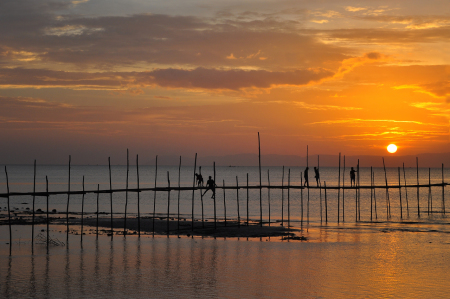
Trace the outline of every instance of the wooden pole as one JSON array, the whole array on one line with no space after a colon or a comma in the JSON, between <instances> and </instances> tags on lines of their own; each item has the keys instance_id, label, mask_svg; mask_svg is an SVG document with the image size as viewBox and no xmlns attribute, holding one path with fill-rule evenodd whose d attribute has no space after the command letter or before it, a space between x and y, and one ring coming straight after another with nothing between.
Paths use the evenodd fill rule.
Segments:
<instances>
[{"instance_id":1,"label":"wooden pole","mask_svg":"<svg viewBox=\"0 0 450 299\"><path fill-rule=\"evenodd\" d=\"M375 215L376 221L377 219L377 208L376 193L376 188L375 188L374 188L373 193L374 197L374 201ZM373 183L374 187L375 187L375 175L373 171Z\"/></svg>"},{"instance_id":2,"label":"wooden pole","mask_svg":"<svg viewBox=\"0 0 450 299\"><path fill-rule=\"evenodd\" d=\"M339 153L339 162L338 173L339 171L338 178L338 196L337 209L338 207L337 214L337 221L339 225L340 219L340 186L341 168L341 153Z\"/></svg>"},{"instance_id":3,"label":"wooden pole","mask_svg":"<svg viewBox=\"0 0 450 299\"><path fill-rule=\"evenodd\" d=\"M361 209L360 192L360 173L359 160L358 158L357 171L357 191L358 209L358 221L360 221L361 213Z\"/></svg>"},{"instance_id":4,"label":"wooden pole","mask_svg":"<svg viewBox=\"0 0 450 299\"><path fill-rule=\"evenodd\" d=\"M226 207L226 195L225 186L225 182L223 179L223 191L224 207L224 225L227 226L227 222Z\"/></svg>"},{"instance_id":5,"label":"wooden pole","mask_svg":"<svg viewBox=\"0 0 450 299\"><path fill-rule=\"evenodd\" d=\"M71 157L69 154L69 166L68 183L68 195L67 200L66 217L66 238L68 242L69 230L69 211L70 193L70 183L71 165Z\"/></svg>"},{"instance_id":6,"label":"wooden pole","mask_svg":"<svg viewBox=\"0 0 450 299\"><path fill-rule=\"evenodd\" d=\"M99 230L98 231L99 223L99 193L100 195L99 190L99 185L98 183L97 194L97 198L96 205L97 203L96 208L97 206L96 215L96 234L98 238L98 234Z\"/></svg>"},{"instance_id":7,"label":"wooden pole","mask_svg":"<svg viewBox=\"0 0 450 299\"><path fill-rule=\"evenodd\" d=\"M36 160L34 160L34 175L33 188L33 192L32 209L33 209L32 214L32 247L34 244L34 234L35 216L35 201L36 183Z\"/></svg>"},{"instance_id":8,"label":"wooden pole","mask_svg":"<svg viewBox=\"0 0 450 299\"><path fill-rule=\"evenodd\" d=\"M324 181L325 198L325 219L326 223L328 222L327 209L327 192L326 181Z\"/></svg>"},{"instance_id":9,"label":"wooden pole","mask_svg":"<svg viewBox=\"0 0 450 299\"><path fill-rule=\"evenodd\" d=\"M390 217L390 207L389 192L387 179L387 175L385 166L384 157L382 158L383 162L384 172L385 176L386 194L386 214L388 220Z\"/></svg>"},{"instance_id":10,"label":"wooden pole","mask_svg":"<svg viewBox=\"0 0 450 299\"><path fill-rule=\"evenodd\" d=\"M195 177L196 170L197 156L197 152L195 155L194 169L193 182L192 199L192 216L191 220L192 228L191 226L192 232L194 229L194 198L195 194L194 193L195 189L196 175Z\"/></svg>"},{"instance_id":11,"label":"wooden pole","mask_svg":"<svg viewBox=\"0 0 450 299\"><path fill-rule=\"evenodd\" d=\"M46 175L46 194L47 192L46 199L46 213L47 219L46 223L47 227L47 239L46 237L47 246L48 248L49 242L49 195L48 182L48 178Z\"/></svg>"},{"instance_id":12,"label":"wooden pole","mask_svg":"<svg viewBox=\"0 0 450 299\"><path fill-rule=\"evenodd\" d=\"M110 197L110 221L111 237L113 237L113 204L112 197L113 199L112 192L112 181L111 168L110 157L108 157L109 169L109 173Z\"/></svg>"},{"instance_id":13,"label":"wooden pole","mask_svg":"<svg viewBox=\"0 0 450 299\"><path fill-rule=\"evenodd\" d=\"M418 157L416 157L416 161L417 177L417 210L418 216L420 219L420 213L419 196L419 172L418 161Z\"/></svg>"},{"instance_id":14,"label":"wooden pole","mask_svg":"<svg viewBox=\"0 0 450 299\"><path fill-rule=\"evenodd\" d=\"M238 223L238 227L240 227L240 216L239 199L239 191L238 176L236 176L236 189L237 195L236 193L237 197L237 209Z\"/></svg>"},{"instance_id":15,"label":"wooden pole","mask_svg":"<svg viewBox=\"0 0 450 299\"><path fill-rule=\"evenodd\" d=\"M303 221L304 215L303 206L304 208L303 201L303 174L301 171L300 175L301 174L300 176L301 180L301 190L300 188L301 194L301 227L303 227ZM284 174L284 171L283 172Z\"/></svg>"},{"instance_id":16,"label":"wooden pole","mask_svg":"<svg viewBox=\"0 0 450 299\"><path fill-rule=\"evenodd\" d=\"M140 238L141 232L141 227L140 208L140 181L139 168L139 164L138 155L136 155L136 162L137 180L137 190L138 188L137 196L137 200L138 218L138 235Z\"/></svg>"},{"instance_id":17,"label":"wooden pole","mask_svg":"<svg viewBox=\"0 0 450 299\"><path fill-rule=\"evenodd\" d=\"M343 185L342 196L343 194L342 203L342 221L345 222L345 156L344 154L343 167Z\"/></svg>"},{"instance_id":18,"label":"wooden pole","mask_svg":"<svg viewBox=\"0 0 450 299\"><path fill-rule=\"evenodd\" d=\"M247 188L246 192L247 196L247 212L246 210L247 214L247 227L249 224L249 177L247 172Z\"/></svg>"},{"instance_id":19,"label":"wooden pole","mask_svg":"<svg viewBox=\"0 0 450 299\"><path fill-rule=\"evenodd\" d=\"M432 201L431 184L431 168L429 168L429 184L428 201L428 216L431 212L432 214Z\"/></svg>"},{"instance_id":20,"label":"wooden pole","mask_svg":"<svg viewBox=\"0 0 450 299\"><path fill-rule=\"evenodd\" d=\"M444 185L444 165L442 162L442 207L444 215L445 215L445 197L444 192L445 194Z\"/></svg>"},{"instance_id":21,"label":"wooden pole","mask_svg":"<svg viewBox=\"0 0 450 299\"><path fill-rule=\"evenodd\" d=\"M281 221L281 225L284 226L284 172L285 174L284 169L284 165L282 168L282 205L281 214L282 218ZM302 211L302 218L303 216L303 210ZM302 208L303 209L303 205Z\"/></svg>"},{"instance_id":22,"label":"wooden pole","mask_svg":"<svg viewBox=\"0 0 450 299\"><path fill-rule=\"evenodd\" d=\"M400 167L398 167L398 173L399 189L399 197L400 207L400 211L401 219L403 218L402 209L402 201L401 186L401 182Z\"/></svg>"},{"instance_id":23,"label":"wooden pole","mask_svg":"<svg viewBox=\"0 0 450 299\"><path fill-rule=\"evenodd\" d=\"M372 165L370 170L371 188L371 200L370 217L371 221L373 221L373 190L374 190L373 186L372 173L373 173L372 170Z\"/></svg>"},{"instance_id":24,"label":"wooden pole","mask_svg":"<svg viewBox=\"0 0 450 299\"><path fill-rule=\"evenodd\" d=\"M84 176L83 174L82 183L82 191L83 189L82 198L82 203L81 220L81 243L83 240L84 222L84 209L85 191L85 183Z\"/></svg>"},{"instance_id":25,"label":"wooden pole","mask_svg":"<svg viewBox=\"0 0 450 299\"><path fill-rule=\"evenodd\" d=\"M203 196L202 190L200 190L200 196L201 208L202 222L202 226L204 229L204 211ZM214 193L213 191L213 195L214 197Z\"/></svg>"},{"instance_id":26,"label":"wooden pole","mask_svg":"<svg viewBox=\"0 0 450 299\"><path fill-rule=\"evenodd\" d=\"M288 228L290 228L290 167L288 170Z\"/></svg>"},{"instance_id":27,"label":"wooden pole","mask_svg":"<svg viewBox=\"0 0 450 299\"><path fill-rule=\"evenodd\" d=\"M308 178L305 177L305 182L307 186L307 224L309 224L310 217L309 216L309 208L310 200L309 179L309 171L308 174ZM307 168L309 168L309 148L307 144ZM305 172L306 174L306 171Z\"/></svg>"},{"instance_id":28,"label":"wooden pole","mask_svg":"<svg viewBox=\"0 0 450 299\"><path fill-rule=\"evenodd\" d=\"M269 225L270 227L271 219L271 213L270 196L270 178L269 169L267 170L268 178L268 187L269 185L268 192L268 202L269 218Z\"/></svg>"},{"instance_id":29,"label":"wooden pole","mask_svg":"<svg viewBox=\"0 0 450 299\"><path fill-rule=\"evenodd\" d=\"M167 171L167 175L168 189L168 196L167 213L167 236L169 236L170 220L170 188L170 182L169 171Z\"/></svg>"},{"instance_id":30,"label":"wooden pole","mask_svg":"<svg viewBox=\"0 0 450 299\"><path fill-rule=\"evenodd\" d=\"M153 210L152 227L152 231L153 237L155 234L155 226L156 208L156 196L157 178L157 174L158 164L157 159L158 161L158 157L156 154L155 167L155 178L154 185L155 189L154 193ZM194 188L195 186L195 175L194 177Z\"/></svg>"},{"instance_id":31,"label":"wooden pole","mask_svg":"<svg viewBox=\"0 0 450 299\"><path fill-rule=\"evenodd\" d=\"M357 185L356 187L357 179L354 183L355 191L355 222L358 222L358 196Z\"/></svg>"},{"instance_id":32,"label":"wooden pole","mask_svg":"<svg viewBox=\"0 0 450 299\"><path fill-rule=\"evenodd\" d=\"M10 194L9 196L10 191L9 186L9 182L7 170L7 168L5 165L6 184L7 188L7 198L8 216L9 234L9 245L10 251L9 253L11 256L12 252L12 234L11 221L11 217L10 198Z\"/></svg>"},{"instance_id":33,"label":"wooden pole","mask_svg":"<svg viewBox=\"0 0 450 299\"><path fill-rule=\"evenodd\" d=\"M214 183L213 195L214 209L214 217L215 229L216 227L216 200L215 196L216 192L215 185L216 187L216 175L215 160L213 163L213 167ZM203 201L202 203L202 214L203 212Z\"/></svg>"},{"instance_id":34,"label":"wooden pole","mask_svg":"<svg viewBox=\"0 0 450 299\"><path fill-rule=\"evenodd\" d=\"M262 184L261 167L261 156L260 139L260 135L258 131L258 139L259 157L259 182L260 200L260 226L262 226L262 186L261 188Z\"/></svg>"},{"instance_id":35,"label":"wooden pole","mask_svg":"<svg viewBox=\"0 0 450 299\"><path fill-rule=\"evenodd\" d=\"M322 192L321 187L320 175L319 177L318 181L319 185L319 193L320 209L320 220L322 224L323 218L323 212L322 203L321 190ZM320 170L319 155L318 156L318 165L317 170L319 173L320 174Z\"/></svg>"},{"instance_id":36,"label":"wooden pole","mask_svg":"<svg viewBox=\"0 0 450 299\"><path fill-rule=\"evenodd\" d=\"M403 164L403 171L404 179L405 193L407 208L407 217L409 217L409 209L408 194L407 190L406 177L404 163Z\"/></svg>"},{"instance_id":37,"label":"wooden pole","mask_svg":"<svg viewBox=\"0 0 450 299\"><path fill-rule=\"evenodd\" d=\"M124 224L124 228L123 233L124 237L126 235L127 225L127 213L128 197L129 179L129 150L127 147L127 161L126 180L126 191L125 196L126 194L125 203L125 207Z\"/></svg>"},{"instance_id":38,"label":"wooden pole","mask_svg":"<svg viewBox=\"0 0 450 299\"><path fill-rule=\"evenodd\" d=\"M180 197L181 189L178 190L177 209L177 230L179 233L180 225ZM181 176L181 157L180 155L178 174L178 188L180 188Z\"/></svg>"}]
</instances>

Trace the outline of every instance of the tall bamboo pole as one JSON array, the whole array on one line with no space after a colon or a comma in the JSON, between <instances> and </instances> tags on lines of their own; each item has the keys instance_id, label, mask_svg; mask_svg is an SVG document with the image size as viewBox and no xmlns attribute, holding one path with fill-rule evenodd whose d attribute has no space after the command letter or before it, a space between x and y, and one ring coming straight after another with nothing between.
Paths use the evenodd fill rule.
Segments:
<instances>
[{"instance_id":1,"label":"tall bamboo pole","mask_svg":"<svg viewBox=\"0 0 450 299\"><path fill-rule=\"evenodd\" d=\"M240 216L239 199L239 191L238 176L236 176L236 189L237 195L236 193L237 203L237 209L238 223L238 227L240 227Z\"/></svg>"},{"instance_id":2,"label":"tall bamboo pole","mask_svg":"<svg viewBox=\"0 0 450 299\"><path fill-rule=\"evenodd\" d=\"M139 168L139 164L138 155L136 155L136 162L137 180L137 190L138 188L137 197L137 201L138 219L138 235L140 238L141 232L141 226L140 207L140 181Z\"/></svg>"},{"instance_id":3,"label":"tall bamboo pole","mask_svg":"<svg viewBox=\"0 0 450 299\"><path fill-rule=\"evenodd\" d=\"M127 160L126 179L126 191L125 196L126 194L125 201L125 205L124 224L124 228L123 233L124 237L126 235L127 225L127 215L128 197L129 179L129 151L127 147Z\"/></svg>"},{"instance_id":4,"label":"tall bamboo pole","mask_svg":"<svg viewBox=\"0 0 450 299\"><path fill-rule=\"evenodd\" d=\"M370 171L371 187L371 201L370 218L372 222L373 220L373 192L374 188L373 188L372 171L372 165Z\"/></svg>"},{"instance_id":5,"label":"tall bamboo pole","mask_svg":"<svg viewBox=\"0 0 450 299\"><path fill-rule=\"evenodd\" d=\"M112 181L111 168L110 157L108 157L109 169L110 193L110 213L111 211L110 217L111 235L112 238L113 236L113 202L112 197L113 199L112 186Z\"/></svg>"},{"instance_id":6,"label":"tall bamboo pole","mask_svg":"<svg viewBox=\"0 0 450 299\"><path fill-rule=\"evenodd\" d=\"M431 168L429 168L429 186L428 190L429 188L428 197L428 216L431 212L432 214L432 201L431 184Z\"/></svg>"},{"instance_id":7,"label":"tall bamboo pole","mask_svg":"<svg viewBox=\"0 0 450 299\"><path fill-rule=\"evenodd\" d=\"M303 208L304 207L303 202L303 174L301 171L300 175L301 181L301 190L300 188L301 194L301 228L303 228L304 213Z\"/></svg>"},{"instance_id":8,"label":"tall bamboo pole","mask_svg":"<svg viewBox=\"0 0 450 299\"><path fill-rule=\"evenodd\" d=\"M82 181L82 191L83 189L82 198L82 203L81 220L81 243L83 240L84 222L84 209L85 191L85 181L84 176L83 174Z\"/></svg>"},{"instance_id":9,"label":"tall bamboo pole","mask_svg":"<svg viewBox=\"0 0 450 299\"><path fill-rule=\"evenodd\" d=\"M12 252L12 237L11 218L11 214L10 201L10 197L9 192L10 194L9 183L8 174L6 164L5 167L6 182L7 190L7 198L8 216L9 234L9 245L10 251L9 253L11 256Z\"/></svg>"},{"instance_id":10,"label":"tall bamboo pole","mask_svg":"<svg viewBox=\"0 0 450 299\"><path fill-rule=\"evenodd\" d=\"M180 198L181 188L180 184L181 180L181 156L180 156L178 172L178 186L179 190L178 190L177 209L177 230L179 233L180 225Z\"/></svg>"},{"instance_id":11,"label":"tall bamboo pole","mask_svg":"<svg viewBox=\"0 0 450 299\"><path fill-rule=\"evenodd\" d=\"M170 226L170 193L170 182L169 171L167 171L167 175L168 189L168 195L167 212L167 236L169 236Z\"/></svg>"},{"instance_id":12,"label":"tall bamboo pole","mask_svg":"<svg viewBox=\"0 0 450 299\"><path fill-rule=\"evenodd\" d=\"M284 226L284 172L284 165L282 168L282 197L281 214L282 217L281 221L281 225ZM302 211L302 220L303 218L303 210ZM302 204L302 209L303 209L303 205Z\"/></svg>"},{"instance_id":13,"label":"tall bamboo pole","mask_svg":"<svg viewBox=\"0 0 450 299\"><path fill-rule=\"evenodd\" d=\"M98 231L99 223L99 193L100 195L99 189L99 185L98 183L97 193L96 210L96 234L98 238L98 234L99 230Z\"/></svg>"},{"instance_id":14,"label":"tall bamboo pole","mask_svg":"<svg viewBox=\"0 0 450 299\"><path fill-rule=\"evenodd\" d=\"M268 180L268 187L269 185L268 192L268 201L269 217L269 225L270 227L271 219L271 213L270 196L270 178L269 169L267 170Z\"/></svg>"},{"instance_id":15,"label":"tall bamboo pole","mask_svg":"<svg viewBox=\"0 0 450 299\"><path fill-rule=\"evenodd\" d=\"M305 182L307 186L307 224L309 224L309 208L310 200L309 179L309 170L308 173L308 178L305 177ZM309 168L309 147L307 144L307 168ZM306 174L306 171L305 172Z\"/></svg>"},{"instance_id":16,"label":"tall bamboo pole","mask_svg":"<svg viewBox=\"0 0 450 299\"><path fill-rule=\"evenodd\" d=\"M342 221L345 222L345 156L344 154L343 169L343 185L342 196L343 194L342 203Z\"/></svg>"},{"instance_id":17,"label":"tall bamboo pole","mask_svg":"<svg viewBox=\"0 0 450 299\"><path fill-rule=\"evenodd\" d=\"M340 220L340 188L341 190L340 186L341 170L341 153L339 153L339 162L338 173L339 171L338 178L338 201L337 208L338 206L337 215L337 221L339 224Z\"/></svg>"},{"instance_id":18,"label":"tall bamboo pole","mask_svg":"<svg viewBox=\"0 0 450 299\"><path fill-rule=\"evenodd\" d=\"M418 161L418 157L416 157L416 161L417 177L417 210L418 216L420 219L420 213L419 196L419 172Z\"/></svg>"},{"instance_id":19,"label":"tall bamboo pole","mask_svg":"<svg viewBox=\"0 0 450 299\"><path fill-rule=\"evenodd\" d=\"M249 224L249 179L248 172L246 176L247 178L247 187L246 191L247 197L247 210L246 208L247 216L246 214L247 218L247 227Z\"/></svg>"},{"instance_id":20,"label":"tall bamboo pole","mask_svg":"<svg viewBox=\"0 0 450 299\"><path fill-rule=\"evenodd\" d=\"M66 238L68 242L69 232L69 211L70 193L70 183L71 165L71 157L69 154L69 161L68 178L68 193L67 200L66 217L66 228L67 226L66 233Z\"/></svg>"},{"instance_id":21,"label":"tall bamboo pole","mask_svg":"<svg viewBox=\"0 0 450 299\"><path fill-rule=\"evenodd\" d=\"M258 131L258 140L259 158L259 182L260 200L260 226L262 226L262 184L261 167L261 154L260 139L260 135Z\"/></svg>"},{"instance_id":22,"label":"tall bamboo pole","mask_svg":"<svg viewBox=\"0 0 450 299\"><path fill-rule=\"evenodd\" d=\"M34 244L34 234L35 216L35 201L36 183L36 160L34 160L34 172L33 189L33 193L32 208L33 212L32 210L32 247Z\"/></svg>"},{"instance_id":23,"label":"tall bamboo pole","mask_svg":"<svg viewBox=\"0 0 450 299\"><path fill-rule=\"evenodd\" d=\"M358 158L357 171L357 191L358 209L358 221L360 221L361 215L361 209L360 192L360 167L359 160Z\"/></svg>"},{"instance_id":24,"label":"tall bamboo pole","mask_svg":"<svg viewBox=\"0 0 450 299\"><path fill-rule=\"evenodd\" d=\"M155 167L155 177L154 186L155 188L154 192L153 209L152 227L152 233L154 237L155 231L155 226L156 208L156 195L157 179L158 161L158 157L156 154ZM195 175L194 177L194 183L195 181Z\"/></svg>"},{"instance_id":25,"label":"tall bamboo pole","mask_svg":"<svg viewBox=\"0 0 450 299\"><path fill-rule=\"evenodd\" d=\"M407 190L406 177L404 163L403 164L403 169L404 181L405 191L405 195L407 207L407 217L409 217L409 207L408 194Z\"/></svg>"},{"instance_id":26,"label":"tall bamboo pole","mask_svg":"<svg viewBox=\"0 0 450 299\"><path fill-rule=\"evenodd\" d=\"M47 236L46 240L47 246L48 248L49 242L49 196L48 181L48 177L46 176L46 210L46 214L47 222L46 220L47 230Z\"/></svg>"},{"instance_id":27,"label":"tall bamboo pole","mask_svg":"<svg viewBox=\"0 0 450 299\"><path fill-rule=\"evenodd\" d=\"M444 186L445 188L444 183L444 165L442 162L442 207L444 215L445 215L445 203Z\"/></svg>"},{"instance_id":28,"label":"tall bamboo pole","mask_svg":"<svg viewBox=\"0 0 450 299\"><path fill-rule=\"evenodd\" d=\"M214 217L215 229L216 227L216 200L215 196L216 192L215 186L216 188L216 173L215 160L213 163L213 168L214 182L213 193L214 209ZM203 212L203 201L202 203L202 214Z\"/></svg>"},{"instance_id":29,"label":"tall bamboo pole","mask_svg":"<svg viewBox=\"0 0 450 299\"><path fill-rule=\"evenodd\" d=\"M225 184L225 180L223 180L223 192L224 208L224 225L227 226L227 222L226 205L226 197Z\"/></svg>"},{"instance_id":30,"label":"tall bamboo pole","mask_svg":"<svg viewBox=\"0 0 450 299\"><path fill-rule=\"evenodd\" d=\"M324 181L325 198L325 219L326 223L328 222L327 203L327 192L326 181Z\"/></svg>"},{"instance_id":31,"label":"tall bamboo pole","mask_svg":"<svg viewBox=\"0 0 450 299\"><path fill-rule=\"evenodd\" d=\"M375 187L373 191L374 198L374 202L375 206L374 205L375 211L375 217L377 221L377 208L376 193L376 189ZM375 186L375 175L373 171L373 182L374 188Z\"/></svg>"},{"instance_id":32,"label":"tall bamboo pole","mask_svg":"<svg viewBox=\"0 0 450 299\"><path fill-rule=\"evenodd\" d=\"M290 167L288 170L288 228L290 228Z\"/></svg>"},{"instance_id":33,"label":"tall bamboo pole","mask_svg":"<svg viewBox=\"0 0 450 299\"><path fill-rule=\"evenodd\" d=\"M390 205L389 192L387 179L386 166L385 168L384 156L383 159L383 164L385 177L386 193L386 214L388 220L390 217Z\"/></svg>"},{"instance_id":34,"label":"tall bamboo pole","mask_svg":"<svg viewBox=\"0 0 450 299\"><path fill-rule=\"evenodd\" d=\"M319 177L318 181L319 185L319 193L320 209L320 220L322 224L323 219L323 215L322 200L321 193L322 195L321 191L322 191L321 187L321 183L320 176ZM318 164L317 171L319 172L319 176L320 174L320 170L319 155L318 156Z\"/></svg>"},{"instance_id":35,"label":"tall bamboo pole","mask_svg":"<svg viewBox=\"0 0 450 299\"><path fill-rule=\"evenodd\" d=\"M192 227L192 232L194 229L194 203L195 189L196 175L195 177L196 169L197 157L197 153L195 154L194 169L193 182L192 199L192 217L191 221Z\"/></svg>"},{"instance_id":36,"label":"tall bamboo pole","mask_svg":"<svg viewBox=\"0 0 450 299\"><path fill-rule=\"evenodd\" d=\"M401 182L400 167L398 167L398 174L399 190L399 197L400 207L400 211L401 219L403 219L402 212L403 208L402 210L402 201L401 186Z\"/></svg>"}]
</instances>

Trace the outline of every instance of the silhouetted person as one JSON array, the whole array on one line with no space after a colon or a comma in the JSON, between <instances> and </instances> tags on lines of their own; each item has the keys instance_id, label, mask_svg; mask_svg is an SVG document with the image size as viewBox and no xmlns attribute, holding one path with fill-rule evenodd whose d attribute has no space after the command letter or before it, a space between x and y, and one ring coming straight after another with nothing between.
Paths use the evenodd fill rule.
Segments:
<instances>
[{"instance_id":1,"label":"silhouetted person","mask_svg":"<svg viewBox=\"0 0 450 299\"><path fill-rule=\"evenodd\" d=\"M352 188L353 184L355 184L356 187L355 178L355 174L357 171L353 169L355 168L351 167L350 173L351 185Z\"/></svg>"},{"instance_id":2,"label":"silhouetted person","mask_svg":"<svg viewBox=\"0 0 450 299\"><path fill-rule=\"evenodd\" d=\"M317 187L319 187L319 183L320 179L319 169L315 167L314 166L315 177L317 185Z\"/></svg>"},{"instance_id":3,"label":"silhouetted person","mask_svg":"<svg viewBox=\"0 0 450 299\"><path fill-rule=\"evenodd\" d=\"M304 172L304 177L305 181L304 186L308 186L309 187L308 173L309 167L306 167L305 171Z\"/></svg>"},{"instance_id":4,"label":"silhouetted person","mask_svg":"<svg viewBox=\"0 0 450 299\"><path fill-rule=\"evenodd\" d=\"M211 190L213 192L213 196L212 194L211 198L215 198L215 189L216 185L214 180L213 180L211 176L209 176L209 178L206 184L206 189L204 193L203 192L202 196L206 194L205 193L209 190Z\"/></svg>"},{"instance_id":5,"label":"silhouetted person","mask_svg":"<svg viewBox=\"0 0 450 299\"><path fill-rule=\"evenodd\" d=\"M202 175L200 174L195 173L196 178L197 186L203 186L204 181Z\"/></svg>"}]
</instances>

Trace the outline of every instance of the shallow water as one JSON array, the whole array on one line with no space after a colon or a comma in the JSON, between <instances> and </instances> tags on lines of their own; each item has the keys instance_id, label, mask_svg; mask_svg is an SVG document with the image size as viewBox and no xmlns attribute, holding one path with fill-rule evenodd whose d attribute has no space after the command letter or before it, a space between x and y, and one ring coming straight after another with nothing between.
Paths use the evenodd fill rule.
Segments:
<instances>
[{"instance_id":1,"label":"shallow water","mask_svg":"<svg viewBox=\"0 0 450 299\"><path fill-rule=\"evenodd\" d=\"M355 222L355 191L345 191L345 210L342 209L342 191L339 195L341 200L340 217L345 211L345 223L337 223L337 191L327 190L328 223L325 222L325 194L313 189L309 191L309 222L308 217L308 191L290 190L270 190L271 220L287 220L289 202L291 224L300 229L303 209L303 231L299 231L308 241L281 241L277 239L227 239L197 238L116 236L112 238L105 236L84 235L82 243L79 235L72 235L66 240L65 226L51 225L51 236L65 242L66 246L31 245L31 226L13 226L12 254L10 254L8 226L0 226L0 297L63 298L107 297L130 298L146 297L163 298L300 298L447 298L450 290L447 277L450 258L450 223L447 214L443 214L442 187L432 187L433 213L426 213L429 195L428 188L421 188L418 201L416 188L408 188L408 203L402 187L401 210L399 189L389 189L392 217L388 219L386 211L386 193L379 188L371 203L370 191L361 190L361 222ZM82 190L81 177L85 174L86 190L105 189L109 189L108 167L103 166L72 166L71 190ZM247 207L246 190L228 190L224 193L219 188L216 197L217 215L224 216L224 198L228 218L236 218L239 206L241 218L246 219ZM245 185L248 172L250 186L259 184L258 167L217 167L215 172L217 185L235 186L237 176L240 187ZM65 166L38 166L36 191L45 191L45 176L49 175L50 191L67 190L68 172ZM8 166L11 192L31 192L33 188L33 166ZM178 192L171 192L170 203L167 192L159 192L156 197L156 213L166 216L168 207L171 215L178 213ZM280 167L263 168L262 184L268 184L267 173L269 171L271 185L287 185L289 169L285 169L284 177ZM156 186L167 186L167 171L173 187L178 185L178 167L159 167ZM249 212L250 219L258 220L260 216L260 190L249 190ZM126 168L122 166L112 166L112 188L125 188ZM153 187L155 178L154 167L145 166L140 169L140 187ZM192 192L180 192L180 213L189 219L192 206ZM152 213L154 192L140 192L141 213L147 215ZM11 197L11 207L21 212L32 207L32 196ZM331 186L338 185L338 168L321 168L321 180ZM50 196L49 207L65 213L68 196ZM126 200L125 193L114 193L113 208L116 217L122 215ZM181 167L180 186L192 186L193 167ZM261 200L264 221L269 218L269 192L263 188ZM205 217L210 219L214 214L214 202L208 195L203 198ZM85 195L85 212L96 212L96 194ZM71 196L69 209L72 213L81 211L82 196ZM398 168L387 168L388 185L398 185ZM99 201L100 212L110 212L110 195L102 194ZM137 213L137 198L135 193L128 193L128 213ZM299 185L302 168L291 168L290 185ZM201 218L201 194L196 190L194 199L195 217ZM370 184L370 169L361 168L361 186ZM405 170L407 184L416 184L416 169ZM441 169L431 169L431 183L440 183L442 179ZM385 185L383 169L376 168L376 185ZM419 169L419 182L428 184L428 169ZM130 188L136 188L136 167L130 169ZM36 197L36 209L46 210L45 197ZM6 217L6 198L0 198L0 217ZM0 177L0 192L6 192L4 172ZM212 167L202 167L203 176L213 175ZM446 205L450 195L447 187L444 192ZM444 177L450 177L450 170L445 168ZM422 212L421 217L417 217L417 204ZM46 227L38 226L34 231L38 232ZM348 168L345 179L348 187ZM403 171L400 182L404 184ZM322 198L322 214L320 208Z\"/></svg>"},{"instance_id":2,"label":"shallow water","mask_svg":"<svg viewBox=\"0 0 450 299\"><path fill-rule=\"evenodd\" d=\"M116 236L112 238L104 236L85 235L81 243L80 236L70 235L66 246L50 246L35 244L32 249L29 239L14 239L13 254L9 256L9 247L6 243L7 226L0 227L0 293L2 298L83 298L87 297L118 298L286 298L447 298L450 288L448 281L448 263L450 259L450 235L432 227L422 232L406 229L402 225L363 223L318 228L313 226L304 232L312 241L304 242L292 242L263 239L230 239L159 237ZM51 237L66 241L63 227L52 226ZM16 235L27 235L28 226L13 226Z\"/></svg>"},{"instance_id":3,"label":"shallow water","mask_svg":"<svg viewBox=\"0 0 450 299\"><path fill-rule=\"evenodd\" d=\"M319 222L325 219L325 193L323 189L298 190L262 189L261 202L259 189L248 190L248 212L246 189L228 190L217 189L216 200L211 199L211 190L203 198L203 210L206 218L213 218L215 208L218 216L224 217L225 205L227 217L237 218L239 208L240 218L246 218L248 214L251 219L259 220L261 203L262 219L269 220L269 210L271 220L287 219L289 202L290 219L294 221L299 221L307 218L312 222ZM433 206L432 212L438 213L431 218L440 221L440 213L450 199L450 189L445 187L444 194L445 203L442 199L443 187L421 188L417 198L417 188L403 188L400 195L399 189L389 189L391 216L394 220L401 219L417 220L418 205L422 216L427 213L429 197ZM187 218L192 214L192 202L194 194L194 213L196 218L201 218L202 206L200 191L184 191L180 192L172 191L169 198L168 192L156 192L156 214L167 215L168 210L171 215L175 215L179 212ZM99 184L101 190L109 190L109 175L108 166L72 166L70 190L82 190L82 179L85 175L85 190L96 190ZM355 221L356 215L355 195L357 191L348 189L344 191L327 190L327 215L329 221L337 222L339 197L339 212L340 220ZM218 186L247 186L247 176L249 186L259 186L259 167L216 167L216 182ZM379 189L371 196L370 189L360 190L361 202L360 212L362 221L376 220L387 219L387 194L384 189ZM49 191L64 191L68 189L68 166L42 166L38 165L36 180L36 191L45 191L45 176L49 181ZM297 186L301 184L303 167L285 168L283 177L282 167L263 167L261 181L263 185L272 185ZM33 192L33 165L11 165L8 169L11 192ZM58 195L49 197L49 210L55 209L59 212L65 212L69 201L69 210L73 212L82 212L82 195ZM113 194L112 203L113 213L124 213L127 201L127 212L133 215L137 213L137 193L129 192L127 200L125 192ZM339 169L335 167L320 167L321 182L329 187L344 183L349 187L349 171L348 166L339 178ZM172 186L178 186L178 166L159 166L156 176L158 187L168 187L167 174ZM429 168L419 168L419 184L442 183L442 169L431 169L429 178ZM127 166L112 166L112 189L126 188ZM155 166L139 166L140 188L149 188L154 186ZM152 214L155 195L153 191L140 192L140 210L143 215ZM19 211L32 208L32 196L13 196L11 200L11 207ZM400 184L412 185L417 183L416 168L408 168L400 171ZM193 167L181 167L180 186L191 187L193 183ZM84 199L84 211L90 213L96 212L97 195L87 194ZM398 186L399 182L398 168L387 168L386 178L389 186ZM108 194L99 194L99 211L109 213L111 209L111 199ZM385 186L385 176L383 168L374 168L376 186ZM370 185L370 168L360 168L360 185ZM136 166L131 166L129 173L129 188L137 188ZM35 197L35 208L46 211L46 197ZM6 192L6 178L4 172L0 172L0 193ZM214 169L210 167L202 167L202 172L205 182L209 175L214 176ZM6 198L0 198L0 207L5 213L7 204ZM312 168L309 174L311 186L315 186ZM444 169L444 179L450 179L450 169Z\"/></svg>"}]
</instances>

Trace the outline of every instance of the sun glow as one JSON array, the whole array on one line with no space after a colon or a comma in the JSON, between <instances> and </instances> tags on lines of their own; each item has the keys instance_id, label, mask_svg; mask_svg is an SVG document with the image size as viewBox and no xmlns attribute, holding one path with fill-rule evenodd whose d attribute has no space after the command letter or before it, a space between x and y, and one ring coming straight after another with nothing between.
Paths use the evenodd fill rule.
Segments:
<instances>
[{"instance_id":1,"label":"sun glow","mask_svg":"<svg viewBox=\"0 0 450 299\"><path fill-rule=\"evenodd\" d=\"M395 153L397 150L397 146L394 144L389 144L387 147L387 151L390 153Z\"/></svg>"}]
</instances>

